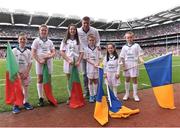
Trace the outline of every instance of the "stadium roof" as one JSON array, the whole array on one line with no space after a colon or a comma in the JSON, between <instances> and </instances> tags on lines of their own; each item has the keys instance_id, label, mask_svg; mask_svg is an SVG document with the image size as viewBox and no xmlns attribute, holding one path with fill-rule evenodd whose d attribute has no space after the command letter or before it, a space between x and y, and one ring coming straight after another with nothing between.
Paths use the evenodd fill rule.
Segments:
<instances>
[{"instance_id":1,"label":"stadium roof","mask_svg":"<svg viewBox=\"0 0 180 128\"><path fill-rule=\"evenodd\" d=\"M9 10L4 8L0 8L0 25L20 25L31 26L35 26L43 24L57 28L67 28L67 27L70 23L74 23L75 24L79 27L81 26L81 21L80 17L76 16L71 16L65 17L64 15L60 14L54 14L51 16L48 15L48 13L41 12L37 12L33 14L31 14L28 12L24 10L15 10L14 12L10 12ZM105 22L107 21L103 19L95 20L92 19L91 26L101 30L113 30L117 31L118 30L125 30L136 29L154 26L163 24L176 21L180 21L180 6L179 6L169 10L163 11L143 18L141 19L136 19L125 22L124 22L120 20L109 22Z\"/></svg>"}]
</instances>

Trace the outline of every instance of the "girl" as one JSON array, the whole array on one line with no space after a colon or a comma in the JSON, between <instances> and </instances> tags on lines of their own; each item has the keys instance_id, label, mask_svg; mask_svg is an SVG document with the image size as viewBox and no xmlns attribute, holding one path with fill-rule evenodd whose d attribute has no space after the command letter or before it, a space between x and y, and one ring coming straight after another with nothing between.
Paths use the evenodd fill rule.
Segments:
<instances>
[{"instance_id":1,"label":"girl","mask_svg":"<svg viewBox=\"0 0 180 128\"><path fill-rule=\"evenodd\" d=\"M74 60L75 60L75 64L78 68L80 67L80 63L83 56L83 50L80 43L78 35L76 26L74 24L70 24L68 27L68 29L66 33L66 35L62 42L61 41L60 49L60 53L64 60L64 73L66 74L67 78L67 88L69 96L70 98L70 95L71 97L70 92L68 85L69 86L68 80L69 82L71 68ZM69 103L69 100L66 102Z\"/></svg>"},{"instance_id":2,"label":"girl","mask_svg":"<svg viewBox=\"0 0 180 128\"><path fill-rule=\"evenodd\" d=\"M107 46L107 55L105 56L103 64L104 64L104 75L108 82L108 84L111 89L111 91L112 89L115 96L115 97L119 98L117 96L117 88L120 84L119 74L120 72L120 67L118 57L118 55L116 51L115 45L113 43L109 43Z\"/></svg>"},{"instance_id":3,"label":"girl","mask_svg":"<svg viewBox=\"0 0 180 128\"><path fill-rule=\"evenodd\" d=\"M23 100L24 106L24 107L26 110L30 110L34 108L28 103L28 88L30 81L30 75L29 75L32 64L32 59L30 50L26 48L27 37L26 34L22 33L21 32L18 36L18 38L19 46L15 48L12 50L14 54L19 65L19 75L21 79L23 92L24 96L24 102ZM13 113L15 113L15 114L20 112L19 106L15 105L14 107L13 105Z\"/></svg>"},{"instance_id":4,"label":"girl","mask_svg":"<svg viewBox=\"0 0 180 128\"><path fill-rule=\"evenodd\" d=\"M138 87L137 82L138 84L137 78L139 74L139 70L137 64L138 66L138 61L139 59L141 63L144 63L144 61L142 57L143 55L143 51L139 45L140 44L134 43L134 33L132 32L126 32L125 37L127 43L123 46L122 51L121 49L120 57L122 61L123 65L125 80L125 94L123 98L123 100L128 100L129 96L130 85L130 81L132 78L133 86L133 97L135 101L140 101L140 100L137 94L137 89Z\"/></svg>"},{"instance_id":5,"label":"girl","mask_svg":"<svg viewBox=\"0 0 180 128\"><path fill-rule=\"evenodd\" d=\"M87 62L87 68L86 66L88 81L88 87L90 95L89 100L90 103L95 102L97 90L98 76L98 68L97 68L99 64L100 56L100 52L97 47L96 44L96 38L93 34L89 34L87 38L88 38L88 45L85 50L85 58Z\"/></svg>"}]
</instances>

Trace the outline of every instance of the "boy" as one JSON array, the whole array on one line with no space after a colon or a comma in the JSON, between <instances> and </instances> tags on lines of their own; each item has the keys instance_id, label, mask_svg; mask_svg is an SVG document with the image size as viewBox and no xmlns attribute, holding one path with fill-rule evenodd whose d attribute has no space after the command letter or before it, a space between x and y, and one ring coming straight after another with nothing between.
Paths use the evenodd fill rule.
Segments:
<instances>
[{"instance_id":1,"label":"boy","mask_svg":"<svg viewBox=\"0 0 180 128\"><path fill-rule=\"evenodd\" d=\"M42 107L43 105L44 107L44 103L43 88L43 79L42 70L43 64L47 63L48 69L48 73L49 71L50 77L51 77L53 65L52 64L52 59L55 55L55 49L52 41L48 39L48 29L47 25L44 25L44 24L39 27L39 31L40 37L36 38L33 42L32 47L31 45L32 51L32 55L33 57L36 61L36 65L37 83L37 89L39 98L39 102L38 105Z\"/></svg>"},{"instance_id":2,"label":"boy","mask_svg":"<svg viewBox=\"0 0 180 128\"><path fill-rule=\"evenodd\" d=\"M127 42L123 47L120 54L120 57L122 61L123 65L122 65L124 70L125 82L125 94L123 98L123 100L128 100L129 96L130 82L131 78L133 82L133 97L135 101L140 101L140 100L137 94L137 87L138 89L137 81L138 83L137 78L139 74L138 65L138 61L139 59L141 63L144 63L144 61L142 57L143 53L143 52L139 44L133 42L134 38L134 33L132 32L126 32L125 34L125 38Z\"/></svg>"},{"instance_id":3,"label":"boy","mask_svg":"<svg viewBox=\"0 0 180 128\"><path fill-rule=\"evenodd\" d=\"M32 59L30 50L26 48L27 37L26 34L22 33L21 32L18 36L18 38L19 46L15 48L12 50L14 55L15 55L17 61L19 65L19 75L21 79L23 92L24 96L24 102L23 100L24 108L27 110L32 110L33 108L28 102L28 88L30 81L30 75L29 75L32 64ZM15 105L13 107L13 113L17 114L18 113L20 112L19 106Z\"/></svg>"}]
</instances>

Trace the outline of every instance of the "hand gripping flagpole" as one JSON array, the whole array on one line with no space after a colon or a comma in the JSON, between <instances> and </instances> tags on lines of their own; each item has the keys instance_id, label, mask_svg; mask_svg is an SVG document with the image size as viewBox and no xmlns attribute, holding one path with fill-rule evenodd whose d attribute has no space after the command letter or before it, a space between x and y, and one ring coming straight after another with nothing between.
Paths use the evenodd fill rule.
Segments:
<instances>
[{"instance_id":1,"label":"hand gripping flagpole","mask_svg":"<svg viewBox=\"0 0 180 128\"><path fill-rule=\"evenodd\" d=\"M112 104L110 96L109 88L107 78L105 78L105 82L107 91L109 103L110 107L112 107Z\"/></svg>"}]
</instances>

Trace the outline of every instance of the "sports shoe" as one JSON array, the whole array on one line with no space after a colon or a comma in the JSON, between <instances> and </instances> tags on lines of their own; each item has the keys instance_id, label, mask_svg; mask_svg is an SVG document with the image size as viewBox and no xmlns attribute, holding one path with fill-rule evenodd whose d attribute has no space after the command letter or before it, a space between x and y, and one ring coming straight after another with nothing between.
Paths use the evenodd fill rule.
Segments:
<instances>
[{"instance_id":1,"label":"sports shoe","mask_svg":"<svg viewBox=\"0 0 180 128\"><path fill-rule=\"evenodd\" d=\"M139 102L140 100L138 96L139 95L133 95L134 101Z\"/></svg>"},{"instance_id":2,"label":"sports shoe","mask_svg":"<svg viewBox=\"0 0 180 128\"><path fill-rule=\"evenodd\" d=\"M66 102L67 105L69 105L70 100L70 96Z\"/></svg>"},{"instance_id":3,"label":"sports shoe","mask_svg":"<svg viewBox=\"0 0 180 128\"><path fill-rule=\"evenodd\" d=\"M123 98L124 101L128 100L129 96L130 95L126 93Z\"/></svg>"},{"instance_id":4,"label":"sports shoe","mask_svg":"<svg viewBox=\"0 0 180 128\"><path fill-rule=\"evenodd\" d=\"M94 103L94 96L90 96L89 98L89 102L92 103Z\"/></svg>"},{"instance_id":5,"label":"sports shoe","mask_svg":"<svg viewBox=\"0 0 180 128\"><path fill-rule=\"evenodd\" d=\"M24 108L27 110L32 110L33 109L32 105L31 105L27 102L24 104Z\"/></svg>"},{"instance_id":6,"label":"sports shoe","mask_svg":"<svg viewBox=\"0 0 180 128\"><path fill-rule=\"evenodd\" d=\"M96 102L96 99L97 95L94 95L94 102Z\"/></svg>"},{"instance_id":7,"label":"sports shoe","mask_svg":"<svg viewBox=\"0 0 180 128\"><path fill-rule=\"evenodd\" d=\"M89 97L89 93L84 93L83 96L84 98L89 99L90 95Z\"/></svg>"},{"instance_id":8,"label":"sports shoe","mask_svg":"<svg viewBox=\"0 0 180 128\"><path fill-rule=\"evenodd\" d=\"M15 114L21 113L20 112L19 106L15 105L14 107L13 105L13 111L11 111Z\"/></svg>"},{"instance_id":9,"label":"sports shoe","mask_svg":"<svg viewBox=\"0 0 180 128\"><path fill-rule=\"evenodd\" d=\"M44 99L41 97L39 100L38 106L43 107L44 105Z\"/></svg>"}]
</instances>

